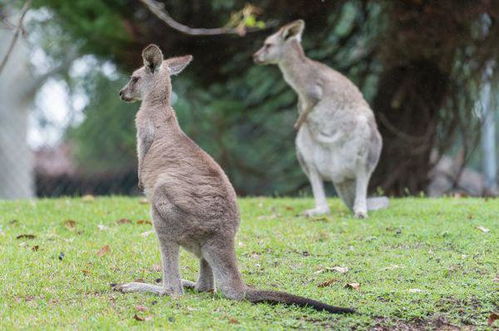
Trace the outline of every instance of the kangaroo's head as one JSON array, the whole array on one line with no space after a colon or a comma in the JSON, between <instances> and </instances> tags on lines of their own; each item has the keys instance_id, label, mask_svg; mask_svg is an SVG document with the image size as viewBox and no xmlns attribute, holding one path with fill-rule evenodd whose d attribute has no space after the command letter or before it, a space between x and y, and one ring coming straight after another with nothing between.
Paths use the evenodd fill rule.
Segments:
<instances>
[{"instance_id":1,"label":"kangaroo's head","mask_svg":"<svg viewBox=\"0 0 499 331\"><path fill-rule=\"evenodd\" d=\"M294 42L300 43L302 34L306 23L302 20L297 20L282 27L275 33L265 39L263 47L258 50L253 56L255 63L260 64L276 64L280 62L289 46Z\"/></svg>"},{"instance_id":2,"label":"kangaroo's head","mask_svg":"<svg viewBox=\"0 0 499 331\"><path fill-rule=\"evenodd\" d=\"M151 44L142 51L142 55L144 66L134 71L129 81L119 92L121 99L127 102L133 102L143 100L148 94L157 93L167 94L168 98L171 92L171 85L170 76L178 74L193 60L191 55L171 58L164 60L162 52L158 46Z\"/></svg>"}]
</instances>

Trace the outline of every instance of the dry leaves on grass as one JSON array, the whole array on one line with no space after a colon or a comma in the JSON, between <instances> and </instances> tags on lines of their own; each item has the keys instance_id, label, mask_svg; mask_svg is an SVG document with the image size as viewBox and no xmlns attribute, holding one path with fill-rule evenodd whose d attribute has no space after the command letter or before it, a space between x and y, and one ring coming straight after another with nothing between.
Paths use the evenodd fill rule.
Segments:
<instances>
[{"instance_id":1,"label":"dry leaves on grass","mask_svg":"<svg viewBox=\"0 0 499 331\"><path fill-rule=\"evenodd\" d=\"M152 225L152 222L148 220L139 220L135 223L140 224L147 224Z\"/></svg>"},{"instance_id":2,"label":"dry leaves on grass","mask_svg":"<svg viewBox=\"0 0 499 331\"><path fill-rule=\"evenodd\" d=\"M100 250L99 248L99 251L95 254L97 254L97 256L101 257L109 253L110 251L110 246L108 245L103 246Z\"/></svg>"},{"instance_id":3,"label":"dry leaves on grass","mask_svg":"<svg viewBox=\"0 0 499 331\"><path fill-rule=\"evenodd\" d=\"M408 292L411 293L419 293L423 292L423 290L415 288L413 289L409 289Z\"/></svg>"},{"instance_id":4,"label":"dry leaves on grass","mask_svg":"<svg viewBox=\"0 0 499 331\"><path fill-rule=\"evenodd\" d=\"M347 283L344 287L349 289L358 290L356 291L360 290L360 283L353 282L351 283Z\"/></svg>"},{"instance_id":5,"label":"dry leaves on grass","mask_svg":"<svg viewBox=\"0 0 499 331\"><path fill-rule=\"evenodd\" d=\"M76 226L76 221L72 220L73 219L69 219L65 221L64 220L63 224L67 230L74 231Z\"/></svg>"},{"instance_id":6,"label":"dry leaves on grass","mask_svg":"<svg viewBox=\"0 0 499 331\"><path fill-rule=\"evenodd\" d=\"M23 234L19 235L15 238L18 239L35 239L36 237L35 235L31 234Z\"/></svg>"},{"instance_id":7,"label":"dry leaves on grass","mask_svg":"<svg viewBox=\"0 0 499 331\"><path fill-rule=\"evenodd\" d=\"M237 319L233 318L229 318L229 324L239 324L239 321Z\"/></svg>"},{"instance_id":8,"label":"dry leaves on grass","mask_svg":"<svg viewBox=\"0 0 499 331\"><path fill-rule=\"evenodd\" d=\"M31 250L34 251L38 251L39 249L39 245L36 245L32 247Z\"/></svg>"},{"instance_id":9,"label":"dry leaves on grass","mask_svg":"<svg viewBox=\"0 0 499 331\"><path fill-rule=\"evenodd\" d=\"M157 264L155 264L152 266L152 270L155 272L161 272L162 270L162 269L161 265Z\"/></svg>"},{"instance_id":10,"label":"dry leaves on grass","mask_svg":"<svg viewBox=\"0 0 499 331\"><path fill-rule=\"evenodd\" d=\"M489 229L482 226L477 226L476 228L481 231L485 233L488 233L490 230Z\"/></svg>"},{"instance_id":11,"label":"dry leaves on grass","mask_svg":"<svg viewBox=\"0 0 499 331\"><path fill-rule=\"evenodd\" d=\"M493 325L495 321L499 319L499 313L493 312L489 315L488 321L487 322L489 326L492 326Z\"/></svg>"},{"instance_id":12,"label":"dry leaves on grass","mask_svg":"<svg viewBox=\"0 0 499 331\"><path fill-rule=\"evenodd\" d=\"M319 284L318 285L319 288L327 287L330 286L335 283L339 281L338 279L333 278L331 279L330 279L326 281Z\"/></svg>"},{"instance_id":13,"label":"dry leaves on grass","mask_svg":"<svg viewBox=\"0 0 499 331\"><path fill-rule=\"evenodd\" d=\"M116 221L117 224L129 224L133 222L131 220L126 218L123 218Z\"/></svg>"},{"instance_id":14,"label":"dry leaves on grass","mask_svg":"<svg viewBox=\"0 0 499 331\"><path fill-rule=\"evenodd\" d=\"M145 306L141 305L136 305L135 308L137 311L144 312L148 310L149 309Z\"/></svg>"},{"instance_id":15,"label":"dry leaves on grass","mask_svg":"<svg viewBox=\"0 0 499 331\"><path fill-rule=\"evenodd\" d=\"M149 203L147 199L143 198L144 199L140 199L139 202L141 204L148 204Z\"/></svg>"}]
</instances>

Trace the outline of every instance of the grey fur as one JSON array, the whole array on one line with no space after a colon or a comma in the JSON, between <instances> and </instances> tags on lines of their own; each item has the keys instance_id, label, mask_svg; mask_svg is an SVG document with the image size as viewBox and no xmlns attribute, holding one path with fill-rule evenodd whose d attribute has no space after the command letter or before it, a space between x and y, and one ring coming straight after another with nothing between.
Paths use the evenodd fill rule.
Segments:
<instances>
[{"instance_id":1,"label":"grey fur","mask_svg":"<svg viewBox=\"0 0 499 331\"><path fill-rule=\"evenodd\" d=\"M120 92L121 98L126 101L142 100L136 119L138 143L139 179L151 204L151 215L160 245L163 267L163 282L162 286L134 282L114 285L113 289L124 292L149 292L159 295L179 296L183 294L183 287L194 288L200 291L213 291L217 287L228 298L236 300L248 300L255 303L264 302L291 304L310 307L335 313L354 312L350 309L330 306L320 302L280 292L254 290L245 285L239 272L235 253L234 240L240 220L235 191L224 172L214 160L183 133L177 121L174 110L170 106L171 83L169 75L179 73L193 58L188 56L164 60L158 46L150 45L143 50L144 66L134 72L130 81ZM179 247L185 248L200 259L200 274L196 283L181 280L178 261Z\"/></svg>"},{"instance_id":2,"label":"grey fur","mask_svg":"<svg viewBox=\"0 0 499 331\"><path fill-rule=\"evenodd\" d=\"M365 218L370 207L374 209L387 208L388 198L372 200L367 199L367 189L370 177L378 162L382 146L382 139L377 128L373 112L358 89L349 79L323 64L312 60L306 57L301 46L301 39L305 24L301 19L284 26L265 40L263 47L254 54L254 61L259 64L277 64L282 72L285 80L298 94L298 108L299 116L294 126L298 131L296 139L297 157L311 184L315 201L315 208L304 212L308 216L330 213L324 190L324 181L332 180L338 194L347 206L358 218Z\"/></svg>"}]
</instances>

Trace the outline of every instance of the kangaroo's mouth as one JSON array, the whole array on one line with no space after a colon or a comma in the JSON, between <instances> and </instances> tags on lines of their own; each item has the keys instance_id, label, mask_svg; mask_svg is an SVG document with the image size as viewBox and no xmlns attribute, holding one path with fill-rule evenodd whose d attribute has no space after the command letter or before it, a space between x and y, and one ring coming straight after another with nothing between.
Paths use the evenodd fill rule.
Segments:
<instances>
[{"instance_id":1,"label":"kangaroo's mouth","mask_svg":"<svg viewBox=\"0 0 499 331\"><path fill-rule=\"evenodd\" d=\"M132 103L138 100L136 100L136 99L124 96L121 96L121 100L128 103Z\"/></svg>"}]
</instances>

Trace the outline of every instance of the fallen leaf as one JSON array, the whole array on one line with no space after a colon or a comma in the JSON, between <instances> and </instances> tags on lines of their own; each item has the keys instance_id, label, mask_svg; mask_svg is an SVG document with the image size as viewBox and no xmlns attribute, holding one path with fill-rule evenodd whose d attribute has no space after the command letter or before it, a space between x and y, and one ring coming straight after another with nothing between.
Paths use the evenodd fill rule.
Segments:
<instances>
[{"instance_id":1,"label":"fallen leaf","mask_svg":"<svg viewBox=\"0 0 499 331\"><path fill-rule=\"evenodd\" d=\"M409 289L408 292L411 293L419 293L423 292L423 290L415 288L413 289Z\"/></svg>"},{"instance_id":2,"label":"fallen leaf","mask_svg":"<svg viewBox=\"0 0 499 331\"><path fill-rule=\"evenodd\" d=\"M331 278L333 279L330 279L319 284L318 285L319 288L327 287L331 285L336 282L338 282L338 279Z\"/></svg>"},{"instance_id":3,"label":"fallen leaf","mask_svg":"<svg viewBox=\"0 0 499 331\"><path fill-rule=\"evenodd\" d=\"M145 283L145 280L142 278L138 278L134 280L134 282L143 283Z\"/></svg>"},{"instance_id":4,"label":"fallen leaf","mask_svg":"<svg viewBox=\"0 0 499 331\"><path fill-rule=\"evenodd\" d=\"M339 273L343 273L341 274L348 272L349 269L347 267L335 266L336 267L332 267L331 270Z\"/></svg>"},{"instance_id":5,"label":"fallen leaf","mask_svg":"<svg viewBox=\"0 0 499 331\"><path fill-rule=\"evenodd\" d=\"M117 224L129 224L133 222L131 220L126 218L123 218L116 221Z\"/></svg>"},{"instance_id":6,"label":"fallen leaf","mask_svg":"<svg viewBox=\"0 0 499 331\"><path fill-rule=\"evenodd\" d=\"M39 250L39 246L37 245L34 246L30 249L33 251L38 251Z\"/></svg>"},{"instance_id":7,"label":"fallen leaf","mask_svg":"<svg viewBox=\"0 0 499 331\"><path fill-rule=\"evenodd\" d=\"M148 204L149 203L147 199L143 198L145 199L140 199L139 202L141 204Z\"/></svg>"},{"instance_id":8,"label":"fallen leaf","mask_svg":"<svg viewBox=\"0 0 499 331\"><path fill-rule=\"evenodd\" d=\"M499 274L497 274L493 280L493 282L498 283L499 283Z\"/></svg>"},{"instance_id":9,"label":"fallen leaf","mask_svg":"<svg viewBox=\"0 0 499 331\"><path fill-rule=\"evenodd\" d=\"M229 324L239 324L239 321L238 320L234 318L230 318L229 320Z\"/></svg>"},{"instance_id":10,"label":"fallen leaf","mask_svg":"<svg viewBox=\"0 0 499 331\"><path fill-rule=\"evenodd\" d=\"M141 236L146 237L154 233L154 231L152 230L150 231L148 231L141 233Z\"/></svg>"},{"instance_id":11,"label":"fallen leaf","mask_svg":"<svg viewBox=\"0 0 499 331\"><path fill-rule=\"evenodd\" d=\"M156 264L152 266L152 270L156 272L161 272L162 270L162 269L161 265L157 264Z\"/></svg>"},{"instance_id":12,"label":"fallen leaf","mask_svg":"<svg viewBox=\"0 0 499 331\"><path fill-rule=\"evenodd\" d=\"M96 252L97 256L101 257L109 253L110 251L110 246L108 245L103 246L97 253Z\"/></svg>"},{"instance_id":13,"label":"fallen leaf","mask_svg":"<svg viewBox=\"0 0 499 331\"><path fill-rule=\"evenodd\" d=\"M489 229L482 226L477 226L476 228L481 231L485 233L488 233L490 230Z\"/></svg>"},{"instance_id":14,"label":"fallen leaf","mask_svg":"<svg viewBox=\"0 0 499 331\"><path fill-rule=\"evenodd\" d=\"M93 195L89 194L82 196L82 201L87 202L91 202L95 200L95 197Z\"/></svg>"},{"instance_id":15,"label":"fallen leaf","mask_svg":"<svg viewBox=\"0 0 499 331\"><path fill-rule=\"evenodd\" d=\"M63 223L66 228L71 231L75 231L74 230L76 226L76 221L69 219L65 221L63 222L65 223Z\"/></svg>"},{"instance_id":16,"label":"fallen leaf","mask_svg":"<svg viewBox=\"0 0 499 331\"><path fill-rule=\"evenodd\" d=\"M18 239L35 239L36 237L35 235L31 234L23 234L19 235L15 238Z\"/></svg>"},{"instance_id":17,"label":"fallen leaf","mask_svg":"<svg viewBox=\"0 0 499 331\"><path fill-rule=\"evenodd\" d=\"M151 221L147 220L139 220L138 219L137 224L152 224Z\"/></svg>"},{"instance_id":18,"label":"fallen leaf","mask_svg":"<svg viewBox=\"0 0 499 331\"><path fill-rule=\"evenodd\" d=\"M489 326L493 326L492 325L495 321L499 319L499 313L493 312L489 315L488 321L487 322Z\"/></svg>"},{"instance_id":19,"label":"fallen leaf","mask_svg":"<svg viewBox=\"0 0 499 331\"><path fill-rule=\"evenodd\" d=\"M286 210L290 210L291 211L295 209L294 207L288 205L286 206L285 207Z\"/></svg>"},{"instance_id":20,"label":"fallen leaf","mask_svg":"<svg viewBox=\"0 0 499 331\"><path fill-rule=\"evenodd\" d=\"M82 273L85 275L89 275L91 272L88 270L82 270Z\"/></svg>"},{"instance_id":21,"label":"fallen leaf","mask_svg":"<svg viewBox=\"0 0 499 331\"><path fill-rule=\"evenodd\" d=\"M132 317L136 320L139 321L145 321L145 319L144 318L139 316L136 314Z\"/></svg>"},{"instance_id":22,"label":"fallen leaf","mask_svg":"<svg viewBox=\"0 0 499 331\"><path fill-rule=\"evenodd\" d=\"M109 228L109 227L102 224L98 224L97 226L99 230L104 231L108 230Z\"/></svg>"},{"instance_id":23,"label":"fallen leaf","mask_svg":"<svg viewBox=\"0 0 499 331\"><path fill-rule=\"evenodd\" d=\"M148 308L142 305L139 305L135 306L135 309L139 311L144 312L148 310Z\"/></svg>"},{"instance_id":24,"label":"fallen leaf","mask_svg":"<svg viewBox=\"0 0 499 331\"><path fill-rule=\"evenodd\" d=\"M345 285L345 289L346 288L357 290L360 290L360 284L358 283L352 282L354 283L348 283Z\"/></svg>"}]
</instances>

